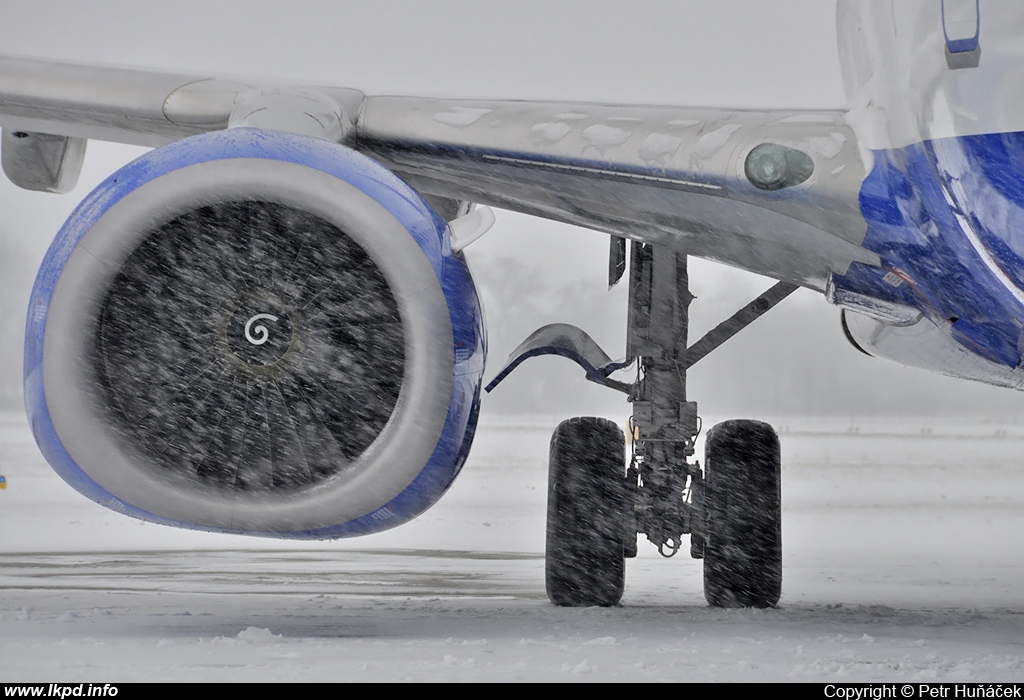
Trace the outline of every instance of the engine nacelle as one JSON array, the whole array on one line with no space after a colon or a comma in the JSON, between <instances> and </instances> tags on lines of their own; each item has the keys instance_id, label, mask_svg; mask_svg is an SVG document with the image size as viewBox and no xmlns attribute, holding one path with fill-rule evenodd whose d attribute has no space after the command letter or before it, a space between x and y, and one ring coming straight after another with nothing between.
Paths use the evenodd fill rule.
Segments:
<instances>
[{"instance_id":1,"label":"engine nacelle","mask_svg":"<svg viewBox=\"0 0 1024 700\"><path fill-rule=\"evenodd\" d=\"M37 277L29 308L25 364L25 395L32 429L46 459L67 482L94 501L135 517L171 525L281 537L324 538L357 535L386 529L411 519L435 502L454 480L468 453L478 412L485 346L479 301L463 257L452 253L446 223L407 185L375 161L326 140L241 127L186 139L145 154L110 177L82 202L56 237Z\"/></svg>"}]
</instances>

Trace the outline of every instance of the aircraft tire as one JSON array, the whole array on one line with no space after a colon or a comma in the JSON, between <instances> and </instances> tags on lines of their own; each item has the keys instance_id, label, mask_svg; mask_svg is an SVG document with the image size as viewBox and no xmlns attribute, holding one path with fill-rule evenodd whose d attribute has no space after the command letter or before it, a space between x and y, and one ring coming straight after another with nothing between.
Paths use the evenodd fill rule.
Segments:
<instances>
[{"instance_id":1,"label":"aircraft tire","mask_svg":"<svg viewBox=\"0 0 1024 700\"><path fill-rule=\"evenodd\" d=\"M546 562L546 590L551 603L565 607L614 606L620 601L624 588L625 572L623 515L627 501L624 476L625 444L623 432L613 421L585 416L564 421L555 430L550 445L547 518Z\"/></svg>"},{"instance_id":2,"label":"aircraft tire","mask_svg":"<svg viewBox=\"0 0 1024 700\"><path fill-rule=\"evenodd\" d=\"M765 423L749 420L732 420L714 426L706 441L704 504L707 520L707 531L703 560L705 600L713 607L774 607L780 598L782 577L781 524L781 464L779 440L773 428Z\"/></svg>"}]
</instances>

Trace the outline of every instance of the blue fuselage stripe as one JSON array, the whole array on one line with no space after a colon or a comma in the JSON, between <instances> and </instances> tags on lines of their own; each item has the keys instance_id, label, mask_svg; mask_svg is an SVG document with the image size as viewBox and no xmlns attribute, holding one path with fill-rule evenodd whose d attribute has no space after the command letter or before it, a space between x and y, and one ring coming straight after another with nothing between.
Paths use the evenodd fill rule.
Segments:
<instances>
[{"instance_id":1,"label":"blue fuselage stripe","mask_svg":"<svg viewBox=\"0 0 1024 700\"><path fill-rule=\"evenodd\" d=\"M936 323L949 323L951 335L969 350L1000 364L1015 368L1021 361L1020 341L1024 320L1023 294L1019 288L1024 282L1024 152L1022 134L998 134L934 140L897 149L874 151L874 166L861 187L860 207L868 226L863 246L881 256L882 268L854 263L845 275L832 280L839 287L920 309ZM903 279L887 274L895 269Z\"/></svg>"}]
</instances>

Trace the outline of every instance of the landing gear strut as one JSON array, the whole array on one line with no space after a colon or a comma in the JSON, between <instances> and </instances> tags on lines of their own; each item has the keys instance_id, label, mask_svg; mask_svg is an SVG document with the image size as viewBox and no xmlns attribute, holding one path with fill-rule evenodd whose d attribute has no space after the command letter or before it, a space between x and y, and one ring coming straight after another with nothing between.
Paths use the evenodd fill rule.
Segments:
<instances>
[{"instance_id":1,"label":"landing gear strut","mask_svg":"<svg viewBox=\"0 0 1024 700\"><path fill-rule=\"evenodd\" d=\"M615 605L623 595L624 557L637 556L636 536L642 533L666 558L676 554L689 534L691 557L704 560L705 598L715 607L768 607L777 604L781 590L781 503L779 441L771 426L757 421L737 420L721 423L708 433L704 469L693 457L700 426L696 404L686 398L686 373L689 368L794 291L795 285L781 281L688 348L687 342L690 295L686 254L662 247L633 242L629 265L629 310L626 360L613 362L584 331L561 323L539 329L515 350L504 368L487 388L488 392L526 358L542 354L557 354L574 360L585 369L587 379L626 393L633 410L630 423L632 454L626 467L621 430L611 422L595 418L579 418L560 424L551 442L546 562L548 598L562 606ZM614 285L625 269L625 242L613 238L609 282ZM610 379L610 373L636 362L638 379L630 384Z\"/></svg>"}]
</instances>

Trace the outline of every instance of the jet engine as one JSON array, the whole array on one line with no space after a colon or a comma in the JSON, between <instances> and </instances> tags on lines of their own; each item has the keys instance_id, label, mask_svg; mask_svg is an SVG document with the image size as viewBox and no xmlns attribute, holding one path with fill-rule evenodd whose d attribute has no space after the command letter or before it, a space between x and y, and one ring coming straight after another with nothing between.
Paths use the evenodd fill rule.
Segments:
<instances>
[{"instance_id":1,"label":"jet engine","mask_svg":"<svg viewBox=\"0 0 1024 700\"><path fill-rule=\"evenodd\" d=\"M239 128L184 139L148 153L111 176L83 201L56 236L37 277L28 314L24 390L32 429L47 460L70 485L100 504L145 520L200 529L294 538L344 537L383 530L411 519L435 502L450 485L466 459L478 412L485 346L479 300L463 256L452 251L448 227L419 194L378 163L328 140L250 128Z\"/></svg>"}]
</instances>

